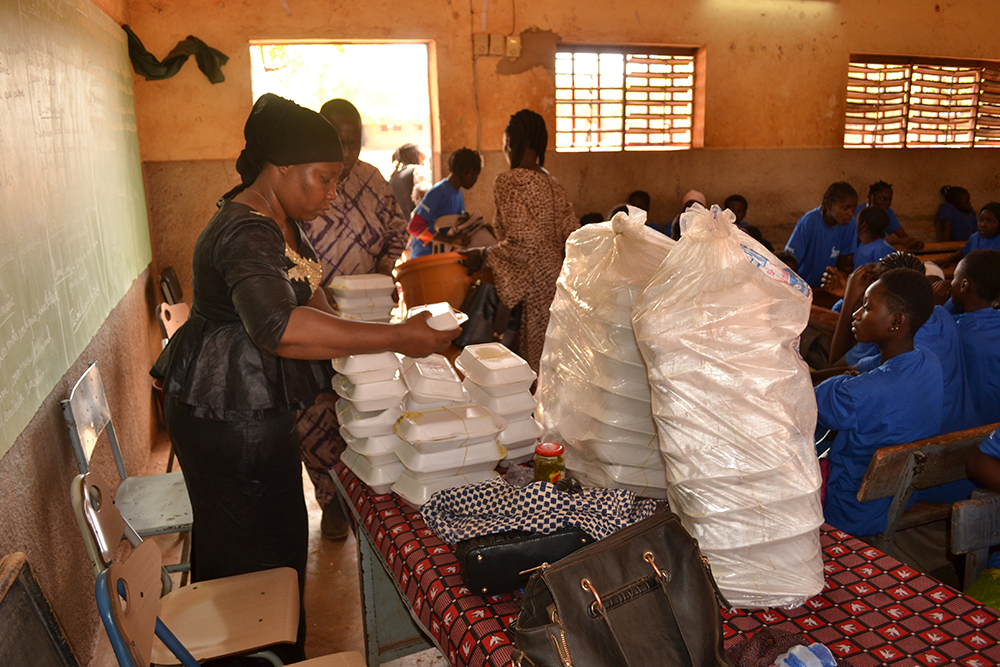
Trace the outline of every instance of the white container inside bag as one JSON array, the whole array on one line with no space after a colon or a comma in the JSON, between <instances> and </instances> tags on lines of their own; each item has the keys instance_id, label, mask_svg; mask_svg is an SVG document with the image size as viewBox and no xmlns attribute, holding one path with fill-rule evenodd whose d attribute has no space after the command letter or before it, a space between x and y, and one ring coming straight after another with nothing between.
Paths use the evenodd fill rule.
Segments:
<instances>
[{"instance_id":1,"label":"white container inside bag","mask_svg":"<svg viewBox=\"0 0 1000 667\"><path fill-rule=\"evenodd\" d=\"M454 449L432 453L424 453L405 442L395 450L395 454L407 469L414 473L414 478L419 479L434 478L495 468L497 463L506 456L507 450L498 445L494 439L477 444L462 446Z\"/></svg>"},{"instance_id":2,"label":"white container inside bag","mask_svg":"<svg viewBox=\"0 0 1000 667\"><path fill-rule=\"evenodd\" d=\"M473 473L466 475L458 475L430 480L418 480L413 477L411 472L407 470L400 464L403 470L398 479L392 486L392 491L412 506L418 508L424 504L438 491L481 482L498 476L496 472L492 470Z\"/></svg>"},{"instance_id":3,"label":"white container inside bag","mask_svg":"<svg viewBox=\"0 0 1000 667\"><path fill-rule=\"evenodd\" d=\"M456 360L456 365L465 376L492 396L504 396L529 390L536 377L527 362L499 343L488 343L467 346Z\"/></svg>"},{"instance_id":4,"label":"white container inside bag","mask_svg":"<svg viewBox=\"0 0 1000 667\"><path fill-rule=\"evenodd\" d=\"M402 367L399 357L392 351L375 354L352 355L332 359L332 366L339 374L346 376L353 384L362 384L394 379L396 372Z\"/></svg>"},{"instance_id":5,"label":"white container inside bag","mask_svg":"<svg viewBox=\"0 0 1000 667\"><path fill-rule=\"evenodd\" d=\"M339 398L336 404L336 410L339 422L354 438L365 438L378 435L393 434L393 426L400 416L402 412L399 407L391 407L387 409L368 412L358 411L347 399Z\"/></svg>"},{"instance_id":6,"label":"white container inside bag","mask_svg":"<svg viewBox=\"0 0 1000 667\"><path fill-rule=\"evenodd\" d=\"M531 416L535 409L536 405L535 399L529 391L525 391L501 396L493 396L470 379L466 378L463 384L469 395L471 402L484 406L495 414L503 417L509 422L516 422Z\"/></svg>"},{"instance_id":7,"label":"white container inside bag","mask_svg":"<svg viewBox=\"0 0 1000 667\"><path fill-rule=\"evenodd\" d=\"M473 404L462 404L419 413L404 412L395 425L395 433L422 452L431 453L457 447L465 443L475 444L486 439L490 439L506 427L506 421L502 418L494 415L484 407Z\"/></svg>"},{"instance_id":8,"label":"white container inside bag","mask_svg":"<svg viewBox=\"0 0 1000 667\"><path fill-rule=\"evenodd\" d=\"M560 424L560 432L564 438L572 442L593 439L627 443L653 447L657 446L658 439L656 433L646 433L632 430L604 423L587 415L575 415L573 419Z\"/></svg>"},{"instance_id":9,"label":"white container inside bag","mask_svg":"<svg viewBox=\"0 0 1000 667\"><path fill-rule=\"evenodd\" d=\"M451 364L443 355L435 354L422 359L404 358L402 365L402 375L409 391L416 401L423 403L432 403L438 401L461 401L465 395L461 381Z\"/></svg>"},{"instance_id":10,"label":"white container inside bag","mask_svg":"<svg viewBox=\"0 0 1000 667\"><path fill-rule=\"evenodd\" d=\"M455 329L468 320L468 316L460 311L455 310L449 303L445 302L417 306L407 310L407 319L422 312L427 312L431 314L426 323L429 327L436 330L451 330Z\"/></svg>"},{"instance_id":11,"label":"white container inside bag","mask_svg":"<svg viewBox=\"0 0 1000 667\"><path fill-rule=\"evenodd\" d=\"M586 455L598 461L609 464L660 470L665 472L665 465L657 442L652 445L642 445L593 439L579 441L580 447Z\"/></svg>"},{"instance_id":12,"label":"white container inside bag","mask_svg":"<svg viewBox=\"0 0 1000 667\"><path fill-rule=\"evenodd\" d=\"M392 295L396 290L395 283L391 277L381 274L365 274L361 275L351 275L337 276L332 279L329 286L338 302L341 298L372 298Z\"/></svg>"},{"instance_id":13,"label":"white container inside bag","mask_svg":"<svg viewBox=\"0 0 1000 667\"><path fill-rule=\"evenodd\" d=\"M376 464L383 460L390 461L396 459L395 452L404 442L393 433L363 438L356 438L351 435L344 426L340 427L340 433L349 447L355 451L368 457L371 462ZM393 458L383 458L389 454ZM379 459L375 457L384 457Z\"/></svg>"},{"instance_id":14,"label":"white container inside bag","mask_svg":"<svg viewBox=\"0 0 1000 667\"><path fill-rule=\"evenodd\" d=\"M351 402L358 411L365 412L384 410L397 406L406 392L406 386L401 378L386 381L355 385L343 375L336 375L333 379L333 387L338 396Z\"/></svg>"},{"instance_id":15,"label":"white container inside bag","mask_svg":"<svg viewBox=\"0 0 1000 667\"><path fill-rule=\"evenodd\" d=\"M360 480L371 488L375 494L386 494L390 492L392 486L405 471L403 464L397 461L393 463L374 465L363 455L347 448L341 456L341 460L347 468L351 470Z\"/></svg>"},{"instance_id":16,"label":"white container inside bag","mask_svg":"<svg viewBox=\"0 0 1000 667\"><path fill-rule=\"evenodd\" d=\"M606 488L620 488L628 490L640 496L657 499L666 499L666 478L663 472L627 466L606 464L575 459L568 457L567 464L567 469L584 485Z\"/></svg>"}]
</instances>

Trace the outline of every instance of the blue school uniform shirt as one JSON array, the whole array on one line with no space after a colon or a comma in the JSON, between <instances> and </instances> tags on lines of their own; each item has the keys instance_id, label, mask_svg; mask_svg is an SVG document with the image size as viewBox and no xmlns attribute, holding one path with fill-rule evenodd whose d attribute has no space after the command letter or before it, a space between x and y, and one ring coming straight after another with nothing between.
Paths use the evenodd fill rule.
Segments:
<instances>
[{"instance_id":1,"label":"blue school uniform shirt","mask_svg":"<svg viewBox=\"0 0 1000 667\"><path fill-rule=\"evenodd\" d=\"M815 388L818 410L818 426L839 431L829 451L830 466L824 509L825 522L855 536L876 535L885 529L891 498L861 502L857 500L857 493L873 453L881 447L910 442L936 435L940 429L940 408L943 397L940 363L932 353L916 347L913 351L896 356L877 368L857 376L841 376L829 379Z\"/></svg>"},{"instance_id":2,"label":"blue school uniform shirt","mask_svg":"<svg viewBox=\"0 0 1000 667\"><path fill-rule=\"evenodd\" d=\"M917 332L914 338L914 345L933 353L941 365L944 398L939 410L941 414L941 434L977 427L983 423L978 420L977 414L972 405L970 386L962 349L958 327L952 315L941 306L936 306L930 318ZM881 363L881 358L876 345L874 354L858 361L856 367L859 372L866 372L878 367Z\"/></svg>"},{"instance_id":3,"label":"blue school uniform shirt","mask_svg":"<svg viewBox=\"0 0 1000 667\"><path fill-rule=\"evenodd\" d=\"M880 238L866 244L860 245L855 252L854 257L854 265L856 268L870 263L877 262L885 256L896 252L895 248L883 239Z\"/></svg>"},{"instance_id":4,"label":"blue school uniform shirt","mask_svg":"<svg viewBox=\"0 0 1000 667\"><path fill-rule=\"evenodd\" d=\"M976 232L970 236L967 243L963 248L963 257L973 250L982 249L989 249L1000 250L1000 234L988 238L982 237L980 233Z\"/></svg>"},{"instance_id":5,"label":"blue school uniform shirt","mask_svg":"<svg viewBox=\"0 0 1000 667\"><path fill-rule=\"evenodd\" d=\"M978 230L977 217L974 211L969 214L964 213L959 210L949 202L945 202L939 207L938 216L938 220L946 220L950 222L951 226L950 241L964 241L969 239L972 234Z\"/></svg>"},{"instance_id":6,"label":"blue school uniform shirt","mask_svg":"<svg viewBox=\"0 0 1000 667\"><path fill-rule=\"evenodd\" d=\"M984 454L993 458L1000 459L1000 434L999 436L1000 430L996 430L979 445L979 450ZM1000 407L998 407L998 416L1000 416Z\"/></svg>"},{"instance_id":7,"label":"blue school uniform shirt","mask_svg":"<svg viewBox=\"0 0 1000 667\"><path fill-rule=\"evenodd\" d=\"M971 312L963 313L955 318L967 374L971 401L974 407L980 424L987 424L997 420L1000 409L1000 342L1000 312L991 308L984 308Z\"/></svg>"},{"instance_id":8,"label":"blue school uniform shirt","mask_svg":"<svg viewBox=\"0 0 1000 667\"><path fill-rule=\"evenodd\" d=\"M829 227L824 224L820 206L800 217L784 249L793 254L799 263L799 274L814 290L820 287L822 275L827 267L835 266L840 255L853 255L857 246L856 222L841 226Z\"/></svg>"},{"instance_id":9,"label":"blue school uniform shirt","mask_svg":"<svg viewBox=\"0 0 1000 667\"><path fill-rule=\"evenodd\" d=\"M460 214L464 212L464 199L461 189L456 189L447 179L443 179L431 188L414 210L414 214L420 215L428 224L428 230L431 234L436 233L435 221L443 215ZM431 242L425 243L414 237L410 240L410 252L411 258L425 256L431 254L432 246Z\"/></svg>"},{"instance_id":10,"label":"blue school uniform shirt","mask_svg":"<svg viewBox=\"0 0 1000 667\"><path fill-rule=\"evenodd\" d=\"M887 211L889 222L886 230L886 234L892 234L901 228L901 224L897 216L891 207ZM857 205L854 216L851 221L851 224L855 225L856 229L857 218L861 211L868 206L867 202Z\"/></svg>"}]
</instances>

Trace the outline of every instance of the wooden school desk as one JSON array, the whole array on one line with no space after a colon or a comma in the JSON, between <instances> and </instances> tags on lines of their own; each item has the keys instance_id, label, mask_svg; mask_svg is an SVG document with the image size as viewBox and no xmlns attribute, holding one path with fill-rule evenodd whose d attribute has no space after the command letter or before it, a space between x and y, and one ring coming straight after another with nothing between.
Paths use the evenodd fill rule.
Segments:
<instances>
[{"instance_id":1,"label":"wooden school desk","mask_svg":"<svg viewBox=\"0 0 1000 667\"><path fill-rule=\"evenodd\" d=\"M725 644L728 649L765 625L805 635L824 644L855 667L961 665L967 667L994 667L1000 664L1000 614L846 534L824 524L820 532L827 580L823 591L800 608L723 612ZM332 471L337 488L356 520L368 667L436 645L454 667L507 667L510 661L514 637L511 628L521 607L519 593L483 597L465 588L453 550L427 528L418 512L394 495L376 495L340 463Z\"/></svg>"}]
</instances>

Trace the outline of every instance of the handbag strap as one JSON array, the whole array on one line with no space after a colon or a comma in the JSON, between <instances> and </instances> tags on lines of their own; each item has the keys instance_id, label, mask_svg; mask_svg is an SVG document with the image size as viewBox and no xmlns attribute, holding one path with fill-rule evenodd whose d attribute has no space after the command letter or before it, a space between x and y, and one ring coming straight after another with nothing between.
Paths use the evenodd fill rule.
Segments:
<instances>
[{"instance_id":1,"label":"handbag strap","mask_svg":"<svg viewBox=\"0 0 1000 667\"><path fill-rule=\"evenodd\" d=\"M616 649L615 652L621 667L631 667L615 631L607 615L603 605L597 605L598 616L603 619L607 627L609 633L613 641L613 647Z\"/></svg>"}]
</instances>

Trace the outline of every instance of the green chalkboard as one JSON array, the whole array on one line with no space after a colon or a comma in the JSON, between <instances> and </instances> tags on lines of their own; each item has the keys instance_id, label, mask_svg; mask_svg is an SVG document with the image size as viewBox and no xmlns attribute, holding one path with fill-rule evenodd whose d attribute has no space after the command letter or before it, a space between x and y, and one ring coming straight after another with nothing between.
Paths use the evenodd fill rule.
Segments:
<instances>
[{"instance_id":1,"label":"green chalkboard","mask_svg":"<svg viewBox=\"0 0 1000 667\"><path fill-rule=\"evenodd\" d=\"M85 348L114 307L151 260L151 255L125 32L89 0L0 0L0 456L5 454L47 396Z\"/></svg>"}]
</instances>

